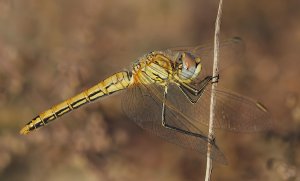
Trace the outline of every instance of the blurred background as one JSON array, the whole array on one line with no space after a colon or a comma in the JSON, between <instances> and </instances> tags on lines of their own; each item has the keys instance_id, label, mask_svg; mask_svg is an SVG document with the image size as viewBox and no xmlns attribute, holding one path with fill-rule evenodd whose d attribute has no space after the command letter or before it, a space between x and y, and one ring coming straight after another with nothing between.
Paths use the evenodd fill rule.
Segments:
<instances>
[{"instance_id":1,"label":"blurred background","mask_svg":"<svg viewBox=\"0 0 300 181\"><path fill-rule=\"evenodd\" d=\"M36 115L53 105L95 84L115 72L129 67L132 62L145 53L154 50L181 45L194 45L200 42L206 42L213 39L214 25L218 1L190 0L186 1L174 0L130 0L124 1L84 0L29 0L25 1L9 0L0 0L0 180L26 180L31 181L46 180L129 181L142 180L147 181L160 180L165 181L204 180L206 160L198 154L165 142L143 131L125 116L120 105L121 94L103 99L64 116L54 123L27 136L18 135L19 129ZM232 78L221 80L227 84L226 88L260 100L268 107L276 122L274 129L258 133L247 134L218 131L217 142L230 163L226 166L214 163L213 180L300 180L300 99L299 69L300 45L300 0L279 1L225 0L224 5L221 30L222 39L238 36L242 38L246 48L244 55L245 59L239 65L243 71L232 71ZM224 71L231 72L230 68Z\"/></svg>"}]
</instances>

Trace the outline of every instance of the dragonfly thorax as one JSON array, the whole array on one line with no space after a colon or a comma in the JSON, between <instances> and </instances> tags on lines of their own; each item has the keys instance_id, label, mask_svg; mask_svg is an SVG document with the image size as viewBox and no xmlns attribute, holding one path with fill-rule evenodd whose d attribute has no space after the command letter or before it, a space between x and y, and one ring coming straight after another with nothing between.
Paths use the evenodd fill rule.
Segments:
<instances>
[{"instance_id":1,"label":"dragonfly thorax","mask_svg":"<svg viewBox=\"0 0 300 181\"><path fill-rule=\"evenodd\" d=\"M162 52L156 51L148 54L142 57L134 64L133 69L133 77L135 81L135 82L139 82L145 84L150 84L154 83L164 85L169 81L172 79L173 73L174 62L172 60L168 55Z\"/></svg>"}]
</instances>

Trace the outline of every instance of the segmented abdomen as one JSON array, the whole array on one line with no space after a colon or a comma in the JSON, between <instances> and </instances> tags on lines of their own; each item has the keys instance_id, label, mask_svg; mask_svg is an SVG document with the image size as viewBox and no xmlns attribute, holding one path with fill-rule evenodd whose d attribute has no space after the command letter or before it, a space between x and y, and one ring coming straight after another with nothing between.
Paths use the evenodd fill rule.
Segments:
<instances>
[{"instance_id":1,"label":"segmented abdomen","mask_svg":"<svg viewBox=\"0 0 300 181\"><path fill-rule=\"evenodd\" d=\"M93 101L99 98L127 88L131 82L131 76L129 72L120 72L111 76L103 81L71 98L68 99L56 105L42 113L37 116L24 126L24 128L19 132L22 134L26 134L33 130L34 130L45 125L59 117L85 104Z\"/></svg>"}]
</instances>

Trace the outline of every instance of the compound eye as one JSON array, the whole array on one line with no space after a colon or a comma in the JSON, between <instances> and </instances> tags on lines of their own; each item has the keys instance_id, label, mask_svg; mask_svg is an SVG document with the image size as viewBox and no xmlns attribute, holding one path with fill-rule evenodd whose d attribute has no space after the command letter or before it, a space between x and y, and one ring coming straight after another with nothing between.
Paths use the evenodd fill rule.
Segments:
<instances>
[{"instance_id":1,"label":"compound eye","mask_svg":"<svg viewBox=\"0 0 300 181\"><path fill-rule=\"evenodd\" d=\"M187 79L193 77L194 74L196 69L196 64L195 57L193 56L189 53L183 53L181 56L182 62L182 66L183 68L181 72L180 73L180 77L184 79Z\"/></svg>"},{"instance_id":2,"label":"compound eye","mask_svg":"<svg viewBox=\"0 0 300 181\"><path fill-rule=\"evenodd\" d=\"M189 53L183 53L182 56L183 65L184 69L188 70L191 69L196 68L196 63L195 59L197 59Z\"/></svg>"}]
</instances>

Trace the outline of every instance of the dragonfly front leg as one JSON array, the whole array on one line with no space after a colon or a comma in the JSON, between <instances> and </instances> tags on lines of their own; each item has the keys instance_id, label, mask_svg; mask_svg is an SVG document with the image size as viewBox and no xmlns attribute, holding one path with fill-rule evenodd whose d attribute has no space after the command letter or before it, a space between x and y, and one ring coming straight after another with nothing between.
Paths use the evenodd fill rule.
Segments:
<instances>
[{"instance_id":1,"label":"dragonfly front leg","mask_svg":"<svg viewBox=\"0 0 300 181\"><path fill-rule=\"evenodd\" d=\"M162 126L169 129L174 130L178 132L192 136L198 137L206 140L212 144L214 144L214 140L211 140L207 137L201 134L192 132L179 128L175 126L169 125L166 121L165 117L166 113L165 115L166 109L166 105L167 95L168 87L166 84L164 91L163 101L162 108Z\"/></svg>"},{"instance_id":2,"label":"dragonfly front leg","mask_svg":"<svg viewBox=\"0 0 300 181\"><path fill-rule=\"evenodd\" d=\"M184 94L189 100L190 102L194 104L197 103L197 102L203 93L206 87L210 82L212 83L214 83L218 82L219 76L218 74L216 77L208 76L202 80L199 84L200 84L200 87L198 89L193 87L189 85L184 83L180 83L179 86L179 87ZM215 77L217 79L213 81L214 82L211 82Z\"/></svg>"}]
</instances>

